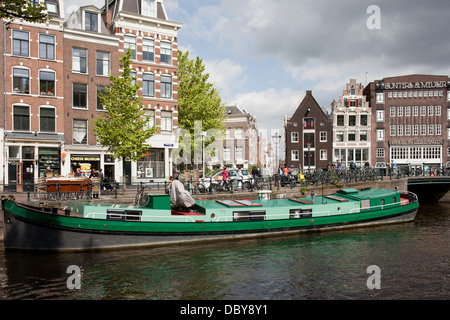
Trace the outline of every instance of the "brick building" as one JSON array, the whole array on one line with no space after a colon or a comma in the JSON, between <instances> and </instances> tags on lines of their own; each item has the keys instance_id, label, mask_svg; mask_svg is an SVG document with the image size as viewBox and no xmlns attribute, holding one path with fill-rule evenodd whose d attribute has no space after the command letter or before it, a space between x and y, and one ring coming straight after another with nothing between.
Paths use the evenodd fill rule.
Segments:
<instances>
[{"instance_id":1,"label":"brick building","mask_svg":"<svg viewBox=\"0 0 450 320\"><path fill-rule=\"evenodd\" d=\"M307 90L304 98L292 116L285 118L285 157L286 167L295 172L319 168L323 169L328 167L332 160L332 136L331 121L328 115L319 105L313 96L311 90Z\"/></svg>"},{"instance_id":2,"label":"brick building","mask_svg":"<svg viewBox=\"0 0 450 320\"><path fill-rule=\"evenodd\" d=\"M388 165L434 167L449 165L450 145L449 147L450 131L450 80L448 76L442 75L414 75L388 77L369 83L364 90L364 94L368 97L373 116L372 121L371 156L376 167L385 169Z\"/></svg>"},{"instance_id":3,"label":"brick building","mask_svg":"<svg viewBox=\"0 0 450 320\"><path fill-rule=\"evenodd\" d=\"M16 19L8 23L7 29L3 23L3 30L4 34L2 46L4 50L3 62L4 66L4 103L3 107L4 147L3 157L4 175L4 184L17 186L18 191L22 190L23 183L33 183L38 176L42 176L47 164L57 173L61 173L60 158L60 149L64 139L64 77L63 62L64 58L63 45L63 33L64 11L62 1L52 0L46 0L47 12L52 19L40 24L27 22L20 19Z\"/></svg>"},{"instance_id":4,"label":"brick building","mask_svg":"<svg viewBox=\"0 0 450 320\"><path fill-rule=\"evenodd\" d=\"M132 65L138 82L142 83L141 93L147 117L151 126L156 125L158 132L148 140L151 147L143 158L136 163L126 163L127 179L134 182L168 179L172 172L172 152L177 146L177 139L176 130L178 126L178 118L177 37L182 24L169 20L162 0L148 0L134 1L115 0L106 2L105 22L108 29L118 37L120 56L126 50L131 49L133 53L133 60ZM122 167L115 169L122 173Z\"/></svg>"},{"instance_id":5,"label":"brick building","mask_svg":"<svg viewBox=\"0 0 450 320\"><path fill-rule=\"evenodd\" d=\"M333 100L332 105L332 127L333 133L332 137L333 147L333 157L332 161L336 163L339 159L343 167L348 167L352 160L357 167L361 167L366 163L370 163L370 145L372 133L371 130L371 109L368 102L363 94L364 87L361 83L357 83L355 79L350 79L338 101Z\"/></svg>"},{"instance_id":6,"label":"brick building","mask_svg":"<svg viewBox=\"0 0 450 320\"><path fill-rule=\"evenodd\" d=\"M64 71L65 111L64 115L65 127L65 144L62 151L63 174L75 171L78 166L87 174L91 167L97 169L103 169L105 176L111 181L115 180L115 168L117 164L105 148L97 144L94 128L94 120L105 112L104 108L99 102L98 97L106 87L110 84L109 75L111 73L117 76L119 72L119 39L108 30L102 20L102 10L94 6L83 6L69 16L65 24L64 37Z\"/></svg>"}]
</instances>

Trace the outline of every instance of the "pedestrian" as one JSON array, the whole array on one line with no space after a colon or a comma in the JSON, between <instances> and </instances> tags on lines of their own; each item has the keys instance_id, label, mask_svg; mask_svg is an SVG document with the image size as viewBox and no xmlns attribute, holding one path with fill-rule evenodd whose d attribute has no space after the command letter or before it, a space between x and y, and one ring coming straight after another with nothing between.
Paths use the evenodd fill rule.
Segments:
<instances>
[{"instance_id":1,"label":"pedestrian","mask_svg":"<svg viewBox=\"0 0 450 320\"><path fill-rule=\"evenodd\" d=\"M229 177L229 175L226 169L226 167L224 167L222 173L222 177L223 185L222 183L223 188L225 188L227 183L227 181Z\"/></svg>"},{"instance_id":2,"label":"pedestrian","mask_svg":"<svg viewBox=\"0 0 450 320\"><path fill-rule=\"evenodd\" d=\"M240 186L242 189L243 178L243 174L241 168L242 167L239 167L237 173L237 188L238 190Z\"/></svg>"}]
</instances>

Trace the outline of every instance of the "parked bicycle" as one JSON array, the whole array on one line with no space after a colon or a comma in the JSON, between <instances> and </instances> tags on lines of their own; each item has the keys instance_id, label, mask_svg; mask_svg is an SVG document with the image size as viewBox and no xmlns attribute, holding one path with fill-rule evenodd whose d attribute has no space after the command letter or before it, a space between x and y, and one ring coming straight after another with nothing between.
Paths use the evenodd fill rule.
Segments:
<instances>
[{"instance_id":1,"label":"parked bicycle","mask_svg":"<svg viewBox=\"0 0 450 320\"><path fill-rule=\"evenodd\" d=\"M149 190L152 188L143 184L140 188L138 186L138 190L137 193L133 202L133 205L141 207L145 207L149 202L150 201L150 197L147 193L147 190Z\"/></svg>"}]
</instances>

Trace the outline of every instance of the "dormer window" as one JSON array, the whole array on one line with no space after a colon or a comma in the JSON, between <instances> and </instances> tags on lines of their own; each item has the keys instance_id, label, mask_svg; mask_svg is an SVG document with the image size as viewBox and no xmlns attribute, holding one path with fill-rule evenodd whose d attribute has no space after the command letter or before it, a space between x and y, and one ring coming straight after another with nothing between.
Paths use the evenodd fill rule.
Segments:
<instances>
[{"instance_id":1,"label":"dormer window","mask_svg":"<svg viewBox=\"0 0 450 320\"><path fill-rule=\"evenodd\" d=\"M50 14L57 14L57 7L56 3L47 2L46 4L47 8L47 12Z\"/></svg>"},{"instance_id":2,"label":"dormer window","mask_svg":"<svg viewBox=\"0 0 450 320\"><path fill-rule=\"evenodd\" d=\"M89 12L85 12L85 30L98 32L98 15L97 13Z\"/></svg>"},{"instance_id":3,"label":"dormer window","mask_svg":"<svg viewBox=\"0 0 450 320\"><path fill-rule=\"evenodd\" d=\"M155 6L155 0L142 0L142 8L141 13L142 15L152 17L156 17Z\"/></svg>"}]
</instances>

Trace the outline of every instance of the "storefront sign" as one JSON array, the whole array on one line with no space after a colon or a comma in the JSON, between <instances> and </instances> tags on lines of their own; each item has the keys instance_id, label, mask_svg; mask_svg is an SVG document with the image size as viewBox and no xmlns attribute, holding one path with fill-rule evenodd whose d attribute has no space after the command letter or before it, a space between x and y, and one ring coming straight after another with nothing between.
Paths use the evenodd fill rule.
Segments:
<instances>
[{"instance_id":1,"label":"storefront sign","mask_svg":"<svg viewBox=\"0 0 450 320\"><path fill-rule=\"evenodd\" d=\"M426 140L417 139L413 140L391 140L389 141L389 145L443 145L444 141L442 140Z\"/></svg>"},{"instance_id":2,"label":"storefront sign","mask_svg":"<svg viewBox=\"0 0 450 320\"><path fill-rule=\"evenodd\" d=\"M427 89L442 88L446 88L447 86L447 81L429 81L427 82L409 82L389 83L385 83L385 87L384 88L388 90L409 89Z\"/></svg>"},{"instance_id":3,"label":"storefront sign","mask_svg":"<svg viewBox=\"0 0 450 320\"><path fill-rule=\"evenodd\" d=\"M100 156L98 155L72 155L71 157L71 161L85 162L92 161L100 161Z\"/></svg>"}]
</instances>

